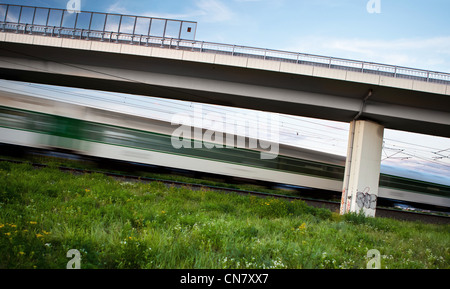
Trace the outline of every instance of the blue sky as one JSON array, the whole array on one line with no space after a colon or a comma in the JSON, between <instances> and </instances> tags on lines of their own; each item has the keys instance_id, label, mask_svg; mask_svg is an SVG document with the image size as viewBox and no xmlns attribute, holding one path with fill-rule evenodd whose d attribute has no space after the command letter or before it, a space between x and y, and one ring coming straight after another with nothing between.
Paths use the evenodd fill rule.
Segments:
<instances>
[{"instance_id":1,"label":"blue sky","mask_svg":"<svg viewBox=\"0 0 450 289\"><path fill-rule=\"evenodd\" d=\"M450 0L379 0L381 7L381 13L368 13L366 6L369 0L162 0L81 0L81 10L120 13L198 21L197 39L207 41L285 50L383 63L446 72L450 72L450 22L448 15L450 8ZM68 0L0 0L0 3L9 3L58 8L65 8Z\"/></svg>"},{"instance_id":2,"label":"blue sky","mask_svg":"<svg viewBox=\"0 0 450 289\"><path fill-rule=\"evenodd\" d=\"M81 0L81 10L157 17L198 21L196 40L258 47L376 62L444 72L450 72L450 0L379 0L381 7L381 13L369 13L366 8L368 0L161 0ZM385 130L385 146L383 150L383 164L418 171L425 171L445 178L450 185L450 139L427 136L389 130ZM313 148L317 148L334 153L345 154L348 130L348 124L327 122L319 120L297 119L287 120L293 127L299 127L304 136L298 145ZM0 3L15 4L66 9L67 0L0 0ZM130 96L117 96L131 100ZM79 91L79 95L89 92Z\"/></svg>"}]
</instances>

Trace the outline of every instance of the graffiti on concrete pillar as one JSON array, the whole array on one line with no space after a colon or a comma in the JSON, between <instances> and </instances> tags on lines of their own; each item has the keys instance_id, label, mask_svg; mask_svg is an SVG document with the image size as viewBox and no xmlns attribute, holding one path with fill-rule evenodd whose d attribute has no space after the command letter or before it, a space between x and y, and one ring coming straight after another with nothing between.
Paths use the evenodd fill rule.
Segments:
<instances>
[{"instance_id":1,"label":"graffiti on concrete pillar","mask_svg":"<svg viewBox=\"0 0 450 289\"><path fill-rule=\"evenodd\" d=\"M356 198L356 202L359 208L363 208L374 209L376 208L377 196L378 195L373 194L369 194L370 190L369 186L368 188L367 186L362 192L360 191L357 192Z\"/></svg>"}]
</instances>

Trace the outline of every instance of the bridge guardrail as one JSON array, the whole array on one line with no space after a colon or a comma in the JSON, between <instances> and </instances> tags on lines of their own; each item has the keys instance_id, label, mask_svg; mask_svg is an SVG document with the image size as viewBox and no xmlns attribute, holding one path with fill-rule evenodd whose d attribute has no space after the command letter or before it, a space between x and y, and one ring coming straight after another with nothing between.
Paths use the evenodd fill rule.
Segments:
<instances>
[{"instance_id":1,"label":"bridge guardrail","mask_svg":"<svg viewBox=\"0 0 450 289\"><path fill-rule=\"evenodd\" d=\"M192 21L177 20L118 14L91 12L70 13L62 9L46 8L5 4L0 4L0 31L48 36L132 44L133 45L155 46L172 49L180 49L208 53L222 54L307 65L388 76L398 78L410 79L435 83L450 84L450 73L438 72L384 64L324 56L245 46L199 41L195 40L197 23Z\"/></svg>"}]
</instances>

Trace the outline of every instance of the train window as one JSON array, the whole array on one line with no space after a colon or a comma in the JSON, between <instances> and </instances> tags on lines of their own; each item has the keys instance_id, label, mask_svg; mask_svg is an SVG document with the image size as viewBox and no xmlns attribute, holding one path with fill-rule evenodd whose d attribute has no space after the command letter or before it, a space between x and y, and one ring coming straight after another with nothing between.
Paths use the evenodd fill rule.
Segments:
<instances>
[{"instance_id":1,"label":"train window","mask_svg":"<svg viewBox=\"0 0 450 289\"><path fill-rule=\"evenodd\" d=\"M283 156L279 156L278 159L279 159L278 164L278 169L290 172L297 173L326 177L334 179L342 179L344 174L344 169L342 168L324 164L320 163L317 163L306 160L299 159L295 159L288 157Z\"/></svg>"},{"instance_id":2,"label":"train window","mask_svg":"<svg viewBox=\"0 0 450 289\"><path fill-rule=\"evenodd\" d=\"M341 167L329 165L327 167L326 165L326 170L327 170L329 175L332 176L337 179L343 179L344 175L344 172L345 168L343 167Z\"/></svg>"},{"instance_id":3,"label":"train window","mask_svg":"<svg viewBox=\"0 0 450 289\"><path fill-rule=\"evenodd\" d=\"M105 129L105 126L103 125L98 124L94 123L86 123L86 124L83 129L83 138L87 140L94 141L103 141L103 133Z\"/></svg>"},{"instance_id":4,"label":"train window","mask_svg":"<svg viewBox=\"0 0 450 289\"><path fill-rule=\"evenodd\" d=\"M114 129L113 128L109 128L104 131L103 136L103 141L107 143L115 144L120 145L131 145L133 142L134 136Z\"/></svg>"},{"instance_id":5,"label":"train window","mask_svg":"<svg viewBox=\"0 0 450 289\"><path fill-rule=\"evenodd\" d=\"M7 108L2 108L0 111L0 125L7 127L22 129L27 129L28 123L30 122L26 114L26 113L18 111L6 109Z\"/></svg>"},{"instance_id":6,"label":"train window","mask_svg":"<svg viewBox=\"0 0 450 289\"><path fill-rule=\"evenodd\" d=\"M33 119L30 125L32 130L39 131L45 133L51 134L51 132L55 130L56 124L56 123L53 117L49 115L34 114L36 115L32 115Z\"/></svg>"},{"instance_id":7,"label":"train window","mask_svg":"<svg viewBox=\"0 0 450 289\"><path fill-rule=\"evenodd\" d=\"M438 195L447 196L447 198L450 194L450 187L448 186L438 184L434 184L415 180L407 179L395 176L386 175L382 174L380 177L380 186L398 189L403 190L413 191L421 193Z\"/></svg>"}]
</instances>

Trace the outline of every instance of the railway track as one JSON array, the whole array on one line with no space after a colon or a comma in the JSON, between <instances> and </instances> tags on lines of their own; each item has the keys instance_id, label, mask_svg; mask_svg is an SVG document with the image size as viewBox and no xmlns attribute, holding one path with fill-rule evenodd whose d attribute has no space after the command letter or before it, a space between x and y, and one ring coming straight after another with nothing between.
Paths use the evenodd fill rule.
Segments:
<instances>
[{"instance_id":1,"label":"railway track","mask_svg":"<svg viewBox=\"0 0 450 289\"><path fill-rule=\"evenodd\" d=\"M87 174L98 173L102 174L121 180L130 180L146 182L153 182L155 181L163 183L169 186L188 187L192 189L207 189L220 192L233 193L244 195L249 195L261 197L268 197L292 200L301 200L311 206L325 208L335 212L339 212L340 203L335 201L316 199L278 194L268 193L231 188L221 187L217 186L186 182L139 176L101 171L74 168L62 166L58 166L57 168L62 171L73 173ZM391 208L377 207L376 212L376 217L390 218L407 221L421 221L425 223L440 224L450 224L450 217L448 216L407 211L393 209ZM48 165L39 163L31 163L26 161L22 161L5 159L0 159L0 162L23 163L28 163L37 168L41 168L48 167Z\"/></svg>"}]
</instances>

